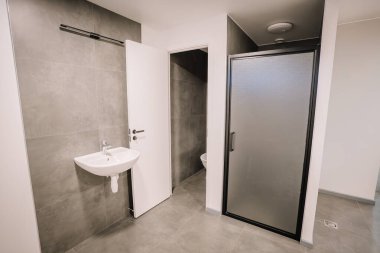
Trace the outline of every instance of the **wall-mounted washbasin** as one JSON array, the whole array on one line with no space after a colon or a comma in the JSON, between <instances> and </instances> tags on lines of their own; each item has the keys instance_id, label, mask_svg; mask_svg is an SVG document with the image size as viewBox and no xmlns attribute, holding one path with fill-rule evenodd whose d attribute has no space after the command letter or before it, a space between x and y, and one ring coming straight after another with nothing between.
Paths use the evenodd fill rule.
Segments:
<instances>
[{"instance_id":1,"label":"wall-mounted washbasin","mask_svg":"<svg viewBox=\"0 0 380 253\"><path fill-rule=\"evenodd\" d=\"M130 149L123 147L116 147L118 148L109 149L105 152L98 152L74 158L75 163L80 167L85 170L93 174L100 176L107 176L111 177L111 187L113 192L118 192L118 185L117 181L120 173L132 168L140 156L140 152L136 150Z\"/></svg>"}]
</instances>

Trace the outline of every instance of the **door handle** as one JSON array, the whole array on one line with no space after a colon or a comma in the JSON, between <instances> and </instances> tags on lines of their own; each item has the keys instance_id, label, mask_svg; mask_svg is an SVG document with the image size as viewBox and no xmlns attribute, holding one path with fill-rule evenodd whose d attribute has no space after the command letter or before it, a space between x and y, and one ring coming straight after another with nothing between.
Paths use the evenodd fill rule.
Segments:
<instances>
[{"instance_id":1,"label":"door handle","mask_svg":"<svg viewBox=\"0 0 380 253\"><path fill-rule=\"evenodd\" d=\"M134 134L141 133L145 131L143 130L135 130L135 129L131 132Z\"/></svg>"},{"instance_id":2,"label":"door handle","mask_svg":"<svg viewBox=\"0 0 380 253\"><path fill-rule=\"evenodd\" d=\"M231 132L233 133L230 133L229 144L229 150L230 152L234 151L235 147L235 132Z\"/></svg>"}]
</instances>

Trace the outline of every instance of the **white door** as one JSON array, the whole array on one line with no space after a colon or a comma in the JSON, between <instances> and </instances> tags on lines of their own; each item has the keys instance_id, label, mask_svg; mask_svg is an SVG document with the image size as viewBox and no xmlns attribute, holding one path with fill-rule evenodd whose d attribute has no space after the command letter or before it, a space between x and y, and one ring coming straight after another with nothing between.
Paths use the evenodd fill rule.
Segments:
<instances>
[{"instance_id":1,"label":"white door","mask_svg":"<svg viewBox=\"0 0 380 253\"><path fill-rule=\"evenodd\" d=\"M130 41L126 41L126 59L128 114L128 119L130 134L130 148L140 151L140 158L132 169L132 185L134 218L138 217L171 196L170 140L169 115L169 57L168 52Z\"/></svg>"}]
</instances>

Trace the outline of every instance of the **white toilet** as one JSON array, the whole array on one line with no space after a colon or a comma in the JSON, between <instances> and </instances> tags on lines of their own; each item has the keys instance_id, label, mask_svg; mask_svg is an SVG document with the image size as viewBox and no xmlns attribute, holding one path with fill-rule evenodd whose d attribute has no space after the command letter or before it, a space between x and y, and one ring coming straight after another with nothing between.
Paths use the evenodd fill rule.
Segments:
<instances>
[{"instance_id":1,"label":"white toilet","mask_svg":"<svg viewBox=\"0 0 380 253\"><path fill-rule=\"evenodd\" d=\"M205 153L201 155L200 158L204 167L205 167L206 170L207 166L207 153Z\"/></svg>"}]
</instances>

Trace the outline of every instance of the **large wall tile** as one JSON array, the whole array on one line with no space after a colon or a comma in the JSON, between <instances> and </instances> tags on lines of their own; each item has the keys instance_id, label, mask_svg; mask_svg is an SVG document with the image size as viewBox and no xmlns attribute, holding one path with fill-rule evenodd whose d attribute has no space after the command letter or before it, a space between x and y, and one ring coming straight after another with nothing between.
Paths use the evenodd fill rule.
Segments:
<instances>
[{"instance_id":1,"label":"large wall tile","mask_svg":"<svg viewBox=\"0 0 380 253\"><path fill-rule=\"evenodd\" d=\"M141 42L141 26L139 23L135 22L103 8L96 6L94 8L94 15L95 23L94 28L96 33L122 41L131 40ZM94 61L93 66L97 68L101 68L107 70L112 70L125 71L125 48L102 42L97 42L95 45Z\"/></svg>"},{"instance_id":2,"label":"large wall tile","mask_svg":"<svg viewBox=\"0 0 380 253\"><path fill-rule=\"evenodd\" d=\"M127 120L125 117L125 105L123 92L125 91L124 86L124 73L117 71L98 71L96 74L96 85L98 101L99 126L103 128L105 127L118 126L124 126Z\"/></svg>"},{"instance_id":3,"label":"large wall tile","mask_svg":"<svg viewBox=\"0 0 380 253\"><path fill-rule=\"evenodd\" d=\"M126 67L125 48L120 46L115 45L107 42L100 41L96 41L95 46L92 65L95 68L100 70L117 71L126 71Z\"/></svg>"},{"instance_id":4,"label":"large wall tile","mask_svg":"<svg viewBox=\"0 0 380 253\"><path fill-rule=\"evenodd\" d=\"M173 186L177 185L185 178L187 174L185 174L188 168L189 164L189 158L190 158L189 154L191 142L191 138L188 137L190 133L189 124L189 120L181 118L173 119L172 117L171 122L171 153L172 175L172 182Z\"/></svg>"},{"instance_id":5,"label":"large wall tile","mask_svg":"<svg viewBox=\"0 0 380 253\"><path fill-rule=\"evenodd\" d=\"M97 129L98 124L96 110L97 106L96 95L96 85L94 81L94 70L87 68L58 63L28 59L17 58L17 64L21 99L26 135L27 138L32 138L51 135L72 133L86 130Z\"/></svg>"},{"instance_id":6,"label":"large wall tile","mask_svg":"<svg viewBox=\"0 0 380 253\"><path fill-rule=\"evenodd\" d=\"M192 90L191 94L192 96L191 101L192 99L191 113L194 115L205 115L207 110L207 82L199 81L200 82L195 82L192 86Z\"/></svg>"},{"instance_id":7,"label":"large wall tile","mask_svg":"<svg viewBox=\"0 0 380 253\"><path fill-rule=\"evenodd\" d=\"M95 30L95 32L116 39L124 41L125 40L131 40L141 42L141 24L129 19L103 8L98 6L94 6Z\"/></svg>"},{"instance_id":8,"label":"large wall tile","mask_svg":"<svg viewBox=\"0 0 380 253\"><path fill-rule=\"evenodd\" d=\"M172 119L176 118L180 118L191 113L192 105L193 99L192 101L193 96L192 89L192 83L187 81L172 79L171 80L170 90L171 106L171 117Z\"/></svg>"},{"instance_id":9,"label":"large wall tile","mask_svg":"<svg viewBox=\"0 0 380 253\"><path fill-rule=\"evenodd\" d=\"M171 71L170 78L175 80L192 82L197 81L198 81L199 78L192 73L192 72L178 64L178 62L174 63L175 56L174 58L172 54L171 59Z\"/></svg>"},{"instance_id":10,"label":"large wall tile","mask_svg":"<svg viewBox=\"0 0 380 253\"><path fill-rule=\"evenodd\" d=\"M99 151L101 142L104 138L113 146L128 146L128 134L125 53L126 48L59 30L59 24L65 24L111 37L115 39L141 41L141 25L138 23L83 0L11 0L9 4L12 33L15 51L28 153L41 242L43 252L63 252L91 235L128 216L128 186L125 172L120 179L120 190L117 194L110 193L109 180L89 173L74 164L73 157Z\"/></svg>"},{"instance_id":11,"label":"large wall tile","mask_svg":"<svg viewBox=\"0 0 380 253\"><path fill-rule=\"evenodd\" d=\"M52 136L27 140L27 147L33 187L35 203L37 209L53 203L74 193L79 192L103 183L103 177L99 177L91 174L75 166L73 159L74 157L98 151L99 150L98 131L85 132L69 135Z\"/></svg>"},{"instance_id":12,"label":"large wall tile","mask_svg":"<svg viewBox=\"0 0 380 253\"><path fill-rule=\"evenodd\" d=\"M83 192L74 194L67 198L44 208L37 210L37 216L40 238L43 252L60 253L74 246L85 239L92 234L99 232L106 227L106 215L104 189L104 185L100 185Z\"/></svg>"},{"instance_id":13,"label":"large wall tile","mask_svg":"<svg viewBox=\"0 0 380 253\"><path fill-rule=\"evenodd\" d=\"M191 137L192 139L190 143L191 147L196 146L201 146L201 144L205 142L206 138L206 115L202 114L204 115L193 115L193 116L189 118L189 128L191 133Z\"/></svg>"},{"instance_id":14,"label":"large wall tile","mask_svg":"<svg viewBox=\"0 0 380 253\"><path fill-rule=\"evenodd\" d=\"M118 180L118 193L112 193L110 181L109 177L105 182L105 191L106 207L107 221L107 225L111 225L129 216L129 204L128 185L127 174L123 173Z\"/></svg>"},{"instance_id":15,"label":"large wall tile","mask_svg":"<svg viewBox=\"0 0 380 253\"><path fill-rule=\"evenodd\" d=\"M68 1L56 0L13 0L9 1L10 7L10 15L14 45L15 47L16 57L29 58L80 65L89 65L94 51L94 41L84 37L65 32L59 30L59 24L64 24L71 25L86 30L92 30L94 22L92 12L92 5L85 1L80 1L72 0Z\"/></svg>"},{"instance_id":16,"label":"large wall tile","mask_svg":"<svg viewBox=\"0 0 380 253\"><path fill-rule=\"evenodd\" d=\"M127 126L119 126L121 127L116 127L100 128L99 131L99 141L101 142L104 140L108 142L112 147L129 147L129 143L128 128Z\"/></svg>"}]
</instances>

